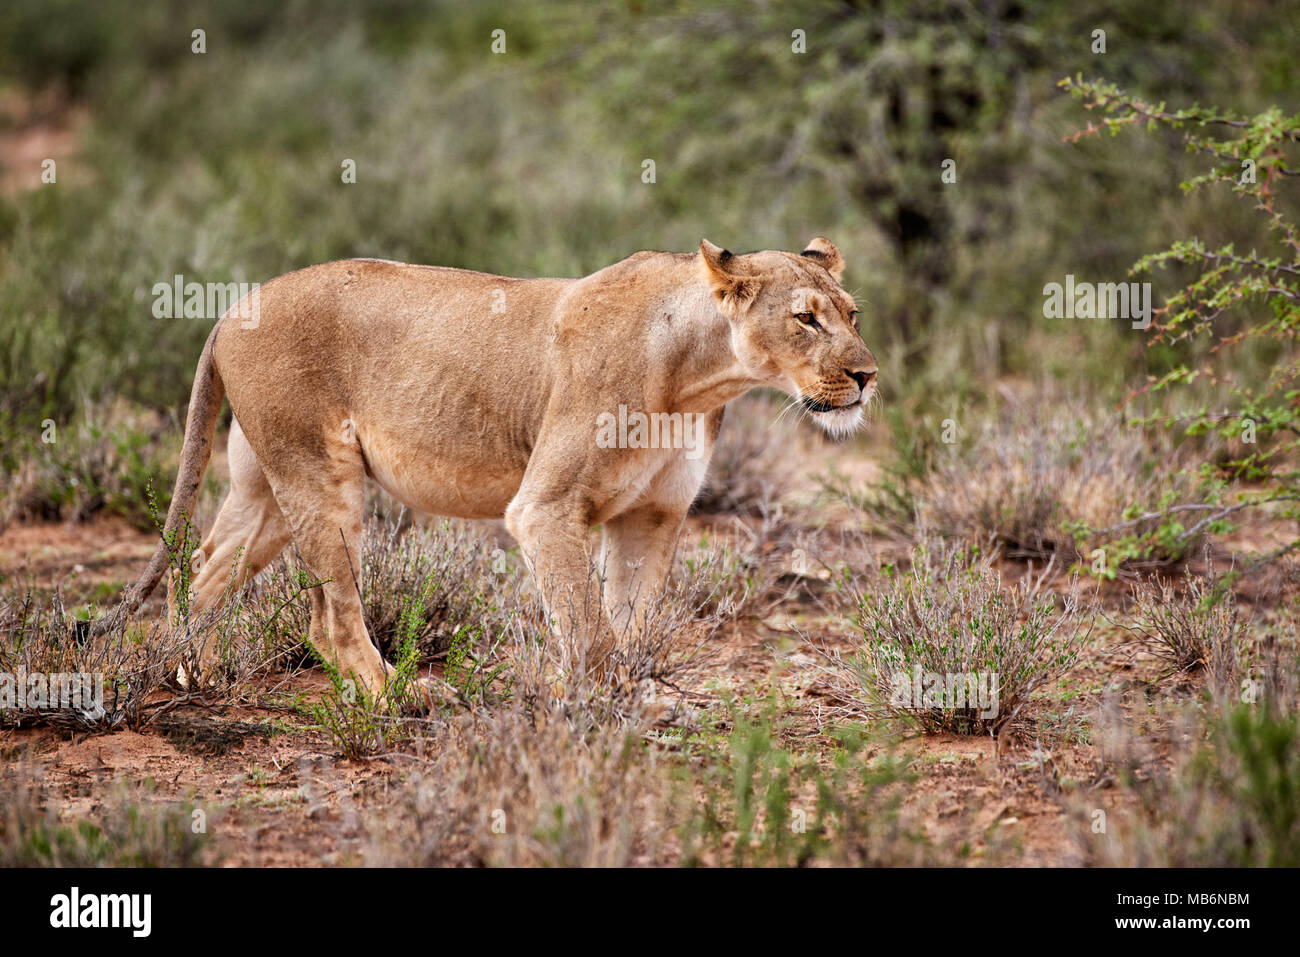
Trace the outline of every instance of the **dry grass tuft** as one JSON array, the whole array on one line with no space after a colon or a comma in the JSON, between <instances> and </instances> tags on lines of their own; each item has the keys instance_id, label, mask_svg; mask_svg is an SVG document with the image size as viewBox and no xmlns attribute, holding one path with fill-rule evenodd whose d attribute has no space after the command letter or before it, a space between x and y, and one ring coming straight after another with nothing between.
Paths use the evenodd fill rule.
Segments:
<instances>
[{"instance_id":1,"label":"dry grass tuft","mask_svg":"<svg viewBox=\"0 0 1300 957\"><path fill-rule=\"evenodd\" d=\"M1249 619L1243 615L1234 594L1221 578L1200 576L1187 571L1184 591L1180 593L1171 580L1151 578L1139 580L1134 587L1134 606L1131 623L1123 626L1135 637L1130 646L1153 656L1165 665L1161 678L1204 671L1208 675L1211 689L1217 699L1235 697L1239 676L1250 672L1251 651Z\"/></svg>"},{"instance_id":2,"label":"dry grass tuft","mask_svg":"<svg viewBox=\"0 0 1300 957\"><path fill-rule=\"evenodd\" d=\"M1194 478L1183 471L1187 461L1167 431L1153 432L1118 418L1068 412L1064 406L1016 407L987 424L974 436L969 449L937 457L934 470L919 493L921 521L943 536L987 546L999 546L1007 557L1044 559L1057 554L1067 565L1108 544L1109 536L1120 533L1141 537L1157 530L1157 519L1133 520L1135 508L1144 514L1166 501L1188 502L1196 498ZM1155 564L1179 559L1196 541L1167 542L1165 549L1133 558L1133 564Z\"/></svg>"},{"instance_id":3,"label":"dry grass tuft","mask_svg":"<svg viewBox=\"0 0 1300 957\"><path fill-rule=\"evenodd\" d=\"M660 847L669 828L656 799L655 758L632 728L615 725L583 728L566 719L562 708L533 711L512 707L487 715L466 715L445 725L437 745L438 753L411 776L394 804L376 823L368 863L382 865L621 866L636 863L647 847Z\"/></svg>"},{"instance_id":4,"label":"dry grass tuft","mask_svg":"<svg viewBox=\"0 0 1300 957\"><path fill-rule=\"evenodd\" d=\"M882 585L858 593L860 636L851 655L831 654L831 672L842 701L867 713L900 719L930 733L996 734L1020 713L1035 691L1064 675L1075 664L1087 632L1075 582L1063 598L1043 589L1045 574L1035 581L1026 574L1014 587L1004 588L992 562L972 551L935 544L914 548L910 570L903 572L885 566Z\"/></svg>"}]
</instances>

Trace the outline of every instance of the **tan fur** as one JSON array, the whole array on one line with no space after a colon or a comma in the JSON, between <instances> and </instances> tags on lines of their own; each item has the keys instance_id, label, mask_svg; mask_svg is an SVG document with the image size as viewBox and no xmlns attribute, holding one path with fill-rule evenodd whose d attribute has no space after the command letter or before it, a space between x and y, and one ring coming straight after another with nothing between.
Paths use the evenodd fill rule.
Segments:
<instances>
[{"instance_id":1,"label":"tan fur","mask_svg":"<svg viewBox=\"0 0 1300 957\"><path fill-rule=\"evenodd\" d=\"M875 387L876 362L852 323L853 300L838 284L843 259L828 240L816 239L804 254L770 251L734 256L704 240L698 254L642 252L582 279L515 279L461 270L370 260L339 261L295 271L262 286L258 322L223 316L204 350L196 380L169 527L194 506L224 388L237 424L230 433L231 490L198 554L192 607L198 612L223 600L235 564L236 588L263 567L291 540L323 588L313 589L312 640L329 659L376 691L388 670L367 634L352 574L361 551L363 480L368 473L398 500L419 511L470 518L503 518L520 545L559 628L585 640L591 665L603 661L617 638L636 628L665 583L685 514L700 485L725 404L755 386L774 386L800 399L831 430L855 428ZM599 414L628 410L704 414L703 456L677 448L600 448L595 438ZM137 607L161 576L166 556L157 557L125 603ZM602 523L605 551L598 563L589 552L588 530ZM605 612L599 610L603 568Z\"/></svg>"}]
</instances>

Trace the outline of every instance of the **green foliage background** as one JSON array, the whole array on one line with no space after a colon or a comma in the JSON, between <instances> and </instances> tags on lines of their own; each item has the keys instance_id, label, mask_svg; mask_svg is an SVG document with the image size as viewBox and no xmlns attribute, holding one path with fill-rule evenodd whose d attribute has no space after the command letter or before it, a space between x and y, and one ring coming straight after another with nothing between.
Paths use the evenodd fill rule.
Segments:
<instances>
[{"instance_id":1,"label":"green foliage background","mask_svg":"<svg viewBox=\"0 0 1300 957\"><path fill-rule=\"evenodd\" d=\"M376 256L526 275L583 275L641 248L694 249L703 235L732 249L795 248L815 234L829 235L849 258L848 283L864 302L864 335L881 360L886 403L919 406L981 397L1000 376L1050 377L1117 400L1122 384L1186 356L1149 351L1125 322L1043 320L1042 286L1071 272L1081 279L1118 282L1141 254L1193 233L1249 247L1256 224L1225 195L1182 195L1177 184L1200 169L1174 132L1129 137L1124 147L1061 140L1081 123L1080 109L1055 83L1079 72L1175 102L1207 101L1228 109L1297 108L1297 5L1235 0L1191 7L1130 2L905 2L539 3L307 0L266 6L219 0L160 3L9 0L0 12L0 87L33 92L55 88L87 106L92 119L78 161L60 164L57 185L0 198L0 415L12 430L49 415L64 422L84 399L118 396L173 413L182 406L208 321L153 319L150 287L178 273L199 281L264 280L302 265L348 256ZM940 182L943 159L956 160L958 183ZM506 30L507 53L490 53L492 30ZM1091 53L1092 30L1107 30L1107 53ZM340 163L356 160L357 184L341 183ZM190 52L193 29L206 30L207 53ZM656 160L657 183L641 183L643 159ZM807 53L791 53L792 30L806 31ZM1156 276L1172 290L1186 276Z\"/></svg>"}]
</instances>

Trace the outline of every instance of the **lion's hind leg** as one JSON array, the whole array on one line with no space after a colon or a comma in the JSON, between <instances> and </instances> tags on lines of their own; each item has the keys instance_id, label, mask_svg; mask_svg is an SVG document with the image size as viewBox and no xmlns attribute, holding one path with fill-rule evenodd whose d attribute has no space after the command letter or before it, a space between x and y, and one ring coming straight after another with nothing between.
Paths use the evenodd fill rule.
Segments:
<instances>
[{"instance_id":1,"label":"lion's hind leg","mask_svg":"<svg viewBox=\"0 0 1300 957\"><path fill-rule=\"evenodd\" d=\"M231 473L231 489L221 507L213 527L200 546L189 558L193 575L188 604L189 619L194 622L202 614L219 608L278 555L290 538L290 529L272 493L272 488L237 422L232 425L228 448ZM182 615L179 571L174 569L168 581L168 618L173 627L179 626ZM208 634L193 663L200 674L206 674L215 663L217 648L208 628ZM186 665L182 665L178 680L187 685Z\"/></svg>"},{"instance_id":2,"label":"lion's hind leg","mask_svg":"<svg viewBox=\"0 0 1300 957\"><path fill-rule=\"evenodd\" d=\"M309 637L315 650L345 677L352 675L373 695L380 695L391 670L373 643L365 625L362 601L358 589L363 526L365 463L353 436L327 436L318 451L306 453L300 440L291 448L269 448L263 458L267 463L267 477L291 531L294 544L310 576L323 583L312 591L312 614ZM276 434L267 437L272 444L287 440Z\"/></svg>"}]
</instances>

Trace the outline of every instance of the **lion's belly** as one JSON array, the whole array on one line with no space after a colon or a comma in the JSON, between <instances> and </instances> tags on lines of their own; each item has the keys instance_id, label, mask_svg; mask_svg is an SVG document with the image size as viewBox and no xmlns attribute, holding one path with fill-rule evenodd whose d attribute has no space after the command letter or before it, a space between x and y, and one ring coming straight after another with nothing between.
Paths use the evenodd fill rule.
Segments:
<instances>
[{"instance_id":1,"label":"lion's belly","mask_svg":"<svg viewBox=\"0 0 1300 957\"><path fill-rule=\"evenodd\" d=\"M501 518L522 482L526 460L521 462L506 450L468 441L459 447L442 441L397 436L376 430L368 430L362 424L359 437L370 476L398 501L413 509L431 514L465 518Z\"/></svg>"}]
</instances>

